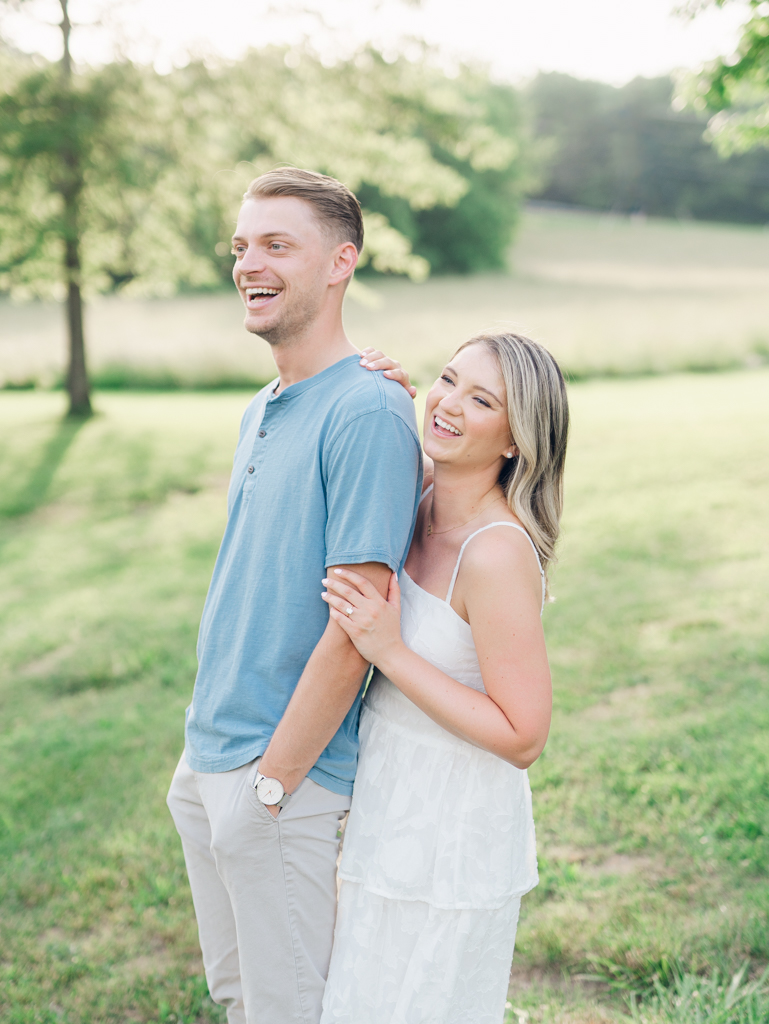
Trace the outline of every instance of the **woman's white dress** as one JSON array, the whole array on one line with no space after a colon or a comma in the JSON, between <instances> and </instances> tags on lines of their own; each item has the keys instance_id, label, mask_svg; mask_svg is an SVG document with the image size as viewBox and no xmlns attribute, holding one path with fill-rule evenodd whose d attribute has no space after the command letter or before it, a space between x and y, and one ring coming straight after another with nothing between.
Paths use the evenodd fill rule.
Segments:
<instances>
[{"instance_id":1,"label":"woman's white dress","mask_svg":"<svg viewBox=\"0 0 769 1024\"><path fill-rule=\"evenodd\" d=\"M440 728L379 672L375 671L364 701L360 729L360 756L339 871L340 895L333 951L320 1024L502 1024L521 897L538 883L530 787L527 773ZM470 626L449 606L464 548L479 532L500 525L522 529L510 523L494 523L475 532L463 543L445 602L420 588L402 572L402 637L409 648L459 682L485 693Z\"/></svg>"}]
</instances>

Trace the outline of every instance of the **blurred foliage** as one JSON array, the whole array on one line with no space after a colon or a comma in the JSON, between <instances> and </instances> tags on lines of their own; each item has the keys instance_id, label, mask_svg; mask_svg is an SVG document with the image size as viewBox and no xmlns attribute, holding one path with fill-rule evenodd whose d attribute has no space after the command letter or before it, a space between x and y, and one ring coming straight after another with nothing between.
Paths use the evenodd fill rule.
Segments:
<instances>
[{"instance_id":1,"label":"blurred foliage","mask_svg":"<svg viewBox=\"0 0 769 1024\"><path fill-rule=\"evenodd\" d=\"M670 78L636 79L620 89L600 82L578 80L562 73L540 74L526 91L538 144L549 148L549 159L540 188L533 194L540 199L617 212L641 211L651 215L740 222L766 222L769 218L769 154L760 151L722 158L703 136L707 125L707 114L700 110L680 109L681 103L672 104L675 83Z\"/></svg>"},{"instance_id":2,"label":"blurred foliage","mask_svg":"<svg viewBox=\"0 0 769 1024\"><path fill-rule=\"evenodd\" d=\"M429 108L424 91L414 88L398 97L397 117L408 116L416 136L426 141L435 160L454 169L469 185L456 204L416 208L393 194L387 195L372 183L364 182L359 194L364 205L383 213L412 243L414 251L428 260L433 272L465 273L505 268L510 240L518 218L521 194L529 186L537 155L527 146L526 113L518 92L509 86L494 84L482 75L464 68L441 99L442 111ZM410 72L423 76L426 69L410 66Z\"/></svg>"},{"instance_id":3,"label":"blurred foliage","mask_svg":"<svg viewBox=\"0 0 769 1024\"><path fill-rule=\"evenodd\" d=\"M680 93L683 99L697 110L715 112L709 126L709 135L719 152L727 156L746 152L758 148L769 148L769 4L760 0L748 0L750 16L742 29L742 34L735 54L721 57L710 63L701 74L689 76L682 81ZM699 6L723 6L727 0L698 0Z\"/></svg>"},{"instance_id":4,"label":"blurred foliage","mask_svg":"<svg viewBox=\"0 0 769 1024\"><path fill-rule=\"evenodd\" d=\"M80 68L67 98L57 86L56 67L17 56L6 48L0 55L0 289L22 295L61 296L58 252L62 244L62 206L57 181L62 135L76 148L84 171L80 224L84 285L91 291L165 295L181 290L219 287L230 275L229 235L242 194L251 177L283 163L312 168L338 177L361 195L365 205L366 245L361 267L422 280L432 268L468 270L502 265L515 221L525 174L522 120L513 89L490 86L485 79L466 70L453 79L426 61L387 61L375 50L364 49L351 60L328 68L310 52L266 47L232 63L193 62L166 75L122 61L99 69Z\"/></svg>"},{"instance_id":5,"label":"blurred foliage","mask_svg":"<svg viewBox=\"0 0 769 1024\"><path fill-rule=\"evenodd\" d=\"M163 206L154 206L168 168L179 154L179 141L168 130L174 119L149 116L163 96L153 95L151 79L128 64L113 64L97 71L76 76L70 89L63 88L56 65L42 66L16 80L0 99L0 282L22 296L36 294L59 298L63 292L60 252L69 227L64 196L70 187L62 149L71 151L80 166L78 230L83 258L83 280L100 289L122 284L144 272L139 252L146 261L155 258L147 232L162 233ZM184 253L177 253L177 278L194 278L196 269ZM184 223L175 223L175 232L184 231ZM154 209L151 227L145 213Z\"/></svg>"}]
</instances>

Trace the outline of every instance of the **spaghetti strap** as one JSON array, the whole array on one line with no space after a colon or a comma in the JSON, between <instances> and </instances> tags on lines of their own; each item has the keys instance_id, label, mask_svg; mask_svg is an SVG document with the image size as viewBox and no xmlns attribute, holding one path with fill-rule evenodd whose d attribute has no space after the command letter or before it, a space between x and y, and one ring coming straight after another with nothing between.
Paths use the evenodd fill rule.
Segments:
<instances>
[{"instance_id":1,"label":"spaghetti strap","mask_svg":"<svg viewBox=\"0 0 769 1024\"><path fill-rule=\"evenodd\" d=\"M522 527L517 524L505 521L498 521L486 525L473 532L462 544L453 573L445 603L450 605L463 554L468 543L475 537L486 530L499 526L510 527L517 530L523 534L529 542L537 560L542 583L542 597L541 614L544 609L546 588L545 577L539 554L528 532Z\"/></svg>"},{"instance_id":2,"label":"spaghetti strap","mask_svg":"<svg viewBox=\"0 0 769 1024\"><path fill-rule=\"evenodd\" d=\"M421 496L418 504L421 505L422 502L427 496L433 490L434 484L430 484L424 491Z\"/></svg>"}]
</instances>

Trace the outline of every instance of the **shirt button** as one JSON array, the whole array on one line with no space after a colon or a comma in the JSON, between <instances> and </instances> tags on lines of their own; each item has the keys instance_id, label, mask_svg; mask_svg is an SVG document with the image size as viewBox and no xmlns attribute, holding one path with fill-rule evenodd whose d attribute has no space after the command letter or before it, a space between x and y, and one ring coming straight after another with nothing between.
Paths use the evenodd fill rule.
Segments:
<instances>
[{"instance_id":1,"label":"shirt button","mask_svg":"<svg viewBox=\"0 0 769 1024\"><path fill-rule=\"evenodd\" d=\"M247 471L249 474L253 474L254 470L255 467L253 465L249 465L247 469Z\"/></svg>"},{"instance_id":2,"label":"shirt button","mask_svg":"<svg viewBox=\"0 0 769 1024\"><path fill-rule=\"evenodd\" d=\"M260 438L264 438L266 435L266 431L262 429L262 430L259 431L258 435Z\"/></svg>"}]
</instances>

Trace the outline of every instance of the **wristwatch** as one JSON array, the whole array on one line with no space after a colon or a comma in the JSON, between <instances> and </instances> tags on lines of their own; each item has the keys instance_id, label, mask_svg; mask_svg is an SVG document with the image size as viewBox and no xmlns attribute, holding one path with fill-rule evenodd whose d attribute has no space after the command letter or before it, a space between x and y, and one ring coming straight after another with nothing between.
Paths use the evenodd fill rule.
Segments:
<instances>
[{"instance_id":1,"label":"wristwatch","mask_svg":"<svg viewBox=\"0 0 769 1024\"><path fill-rule=\"evenodd\" d=\"M266 777L257 770L255 773L252 784L260 801L267 806L277 806L281 808L285 805L289 798L289 794L285 793L282 783L277 779Z\"/></svg>"}]
</instances>

